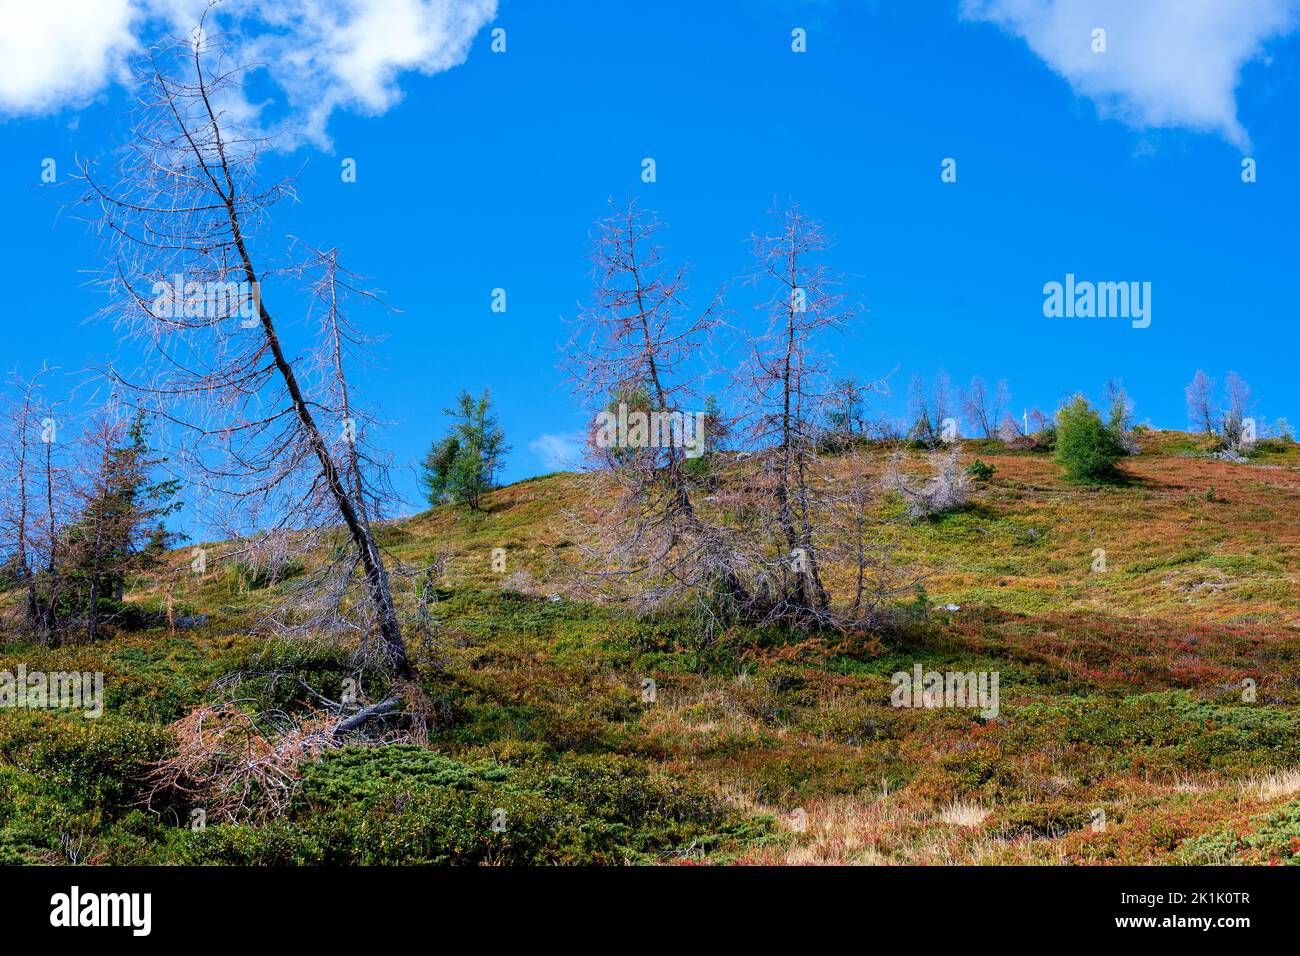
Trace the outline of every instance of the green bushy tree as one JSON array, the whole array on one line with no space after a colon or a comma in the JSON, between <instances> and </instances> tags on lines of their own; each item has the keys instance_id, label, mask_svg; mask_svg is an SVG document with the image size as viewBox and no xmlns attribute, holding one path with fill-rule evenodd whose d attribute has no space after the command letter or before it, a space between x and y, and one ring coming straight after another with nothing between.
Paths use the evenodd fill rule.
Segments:
<instances>
[{"instance_id":1,"label":"green bushy tree","mask_svg":"<svg viewBox=\"0 0 1300 956\"><path fill-rule=\"evenodd\" d=\"M455 407L443 410L454 422L446 436L432 446L423 463L421 478L430 504L436 505L450 498L475 510L480 510L483 496L494 487L509 447L505 440L505 434L492 410L490 392L486 388L478 399L463 391L459 396Z\"/></svg>"},{"instance_id":2,"label":"green bushy tree","mask_svg":"<svg viewBox=\"0 0 1300 956\"><path fill-rule=\"evenodd\" d=\"M453 433L434 443L427 454L422 464L421 481L430 505L437 505L446 498L450 491L452 467L459 450L459 442Z\"/></svg>"},{"instance_id":3,"label":"green bushy tree","mask_svg":"<svg viewBox=\"0 0 1300 956\"><path fill-rule=\"evenodd\" d=\"M1125 449L1115 430L1102 421L1100 414L1080 394L1062 406L1057 415L1055 458L1064 469L1067 477L1074 481L1101 482L1115 477L1115 462L1125 454Z\"/></svg>"},{"instance_id":4,"label":"green bushy tree","mask_svg":"<svg viewBox=\"0 0 1300 956\"><path fill-rule=\"evenodd\" d=\"M154 473L167 463L149 443L147 420L139 414L125 426L102 418L88 431L87 479L78 487L79 515L64 534L61 563L53 572L61 580L55 590L63 595L62 615L84 620L87 640L96 640L102 619L119 611L128 576L156 567L161 555L176 538L165 530L164 520L182 506L175 498L181 486L176 479L155 480Z\"/></svg>"}]
</instances>

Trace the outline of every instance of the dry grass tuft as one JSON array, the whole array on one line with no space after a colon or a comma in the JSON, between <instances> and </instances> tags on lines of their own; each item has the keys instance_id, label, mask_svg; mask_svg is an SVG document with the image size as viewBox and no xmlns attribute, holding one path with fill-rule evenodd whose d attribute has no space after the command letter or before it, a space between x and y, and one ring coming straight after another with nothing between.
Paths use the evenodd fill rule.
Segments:
<instances>
[{"instance_id":1,"label":"dry grass tuft","mask_svg":"<svg viewBox=\"0 0 1300 956\"><path fill-rule=\"evenodd\" d=\"M1289 770L1250 778L1242 782L1242 791L1244 795L1263 801L1269 801L1293 796L1300 792L1300 768L1294 768Z\"/></svg>"},{"instance_id":2,"label":"dry grass tuft","mask_svg":"<svg viewBox=\"0 0 1300 956\"><path fill-rule=\"evenodd\" d=\"M969 802L956 801L942 808L938 815L938 819L944 823L961 827L973 828L981 826L989 814L988 810L976 804Z\"/></svg>"}]
</instances>

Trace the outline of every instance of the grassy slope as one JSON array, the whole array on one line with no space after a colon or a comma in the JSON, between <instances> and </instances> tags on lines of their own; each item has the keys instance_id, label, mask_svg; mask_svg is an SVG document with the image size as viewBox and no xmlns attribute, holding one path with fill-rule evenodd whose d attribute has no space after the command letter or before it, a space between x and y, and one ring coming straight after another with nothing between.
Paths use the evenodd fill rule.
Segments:
<instances>
[{"instance_id":1,"label":"grassy slope","mask_svg":"<svg viewBox=\"0 0 1300 956\"><path fill-rule=\"evenodd\" d=\"M0 713L0 851L18 859L320 860L344 843L346 860L655 860L688 856L764 862L1105 862L1292 861L1300 855L1300 734L1300 451L1295 446L1245 466L1186 457L1186 436L1157 432L1125 467L1132 480L1118 487L1083 488L1063 483L1050 459L972 443L965 451L998 467L972 507L932 522L904 525L881 516L903 559L928 571L930 601L962 607L920 615L907 635L886 643L733 633L711 648L694 647L685 628L546 594L568 594L553 570L568 553L562 511L593 491L574 475L552 475L501 489L484 515L443 507L384 531L391 553L413 568L448 553L435 652L446 673L425 681L439 717L425 755L402 756L395 770L360 754L328 761L287 820L258 828L214 826L198 837L181 827L183 805L158 818L136 811L138 769L169 747L165 726L200 701L211 678L259 658L251 623L283 590L232 592L218 566L183 597L213 619L194 632L129 634L95 647L48 651L17 645L0 648L0 668L105 670L110 714L98 722L57 714ZM997 670L1001 678L1001 715L989 722L968 711L905 711L889 706L889 675L916 662L937 670ZM518 846L465 854L492 808L506 802L519 822ZM491 550L508 549L508 573L492 572ZM351 802L372 818L359 821L331 808ZM656 701L639 699L644 678L657 681ZM1255 703L1241 700L1245 677L1259 686ZM1106 551L1107 571L1092 571L1096 548ZM1088 825L1095 808L1106 811L1104 831Z\"/></svg>"}]
</instances>

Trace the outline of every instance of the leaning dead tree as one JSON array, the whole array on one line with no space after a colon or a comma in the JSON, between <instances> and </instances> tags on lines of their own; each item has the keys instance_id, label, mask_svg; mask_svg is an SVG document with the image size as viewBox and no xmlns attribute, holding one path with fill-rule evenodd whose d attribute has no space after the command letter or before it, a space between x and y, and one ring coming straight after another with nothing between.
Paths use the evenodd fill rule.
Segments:
<instances>
[{"instance_id":1,"label":"leaning dead tree","mask_svg":"<svg viewBox=\"0 0 1300 956\"><path fill-rule=\"evenodd\" d=\"M364 362L376 340L361 330L348 313L352 302L380 303L376 293L358 284L360 278L340 265L338 249L323 250L307 247L294 251L293 265L288 271L308 292L308 317L317 339L305 352L301 366L306 380L313 382L312 401L342 425L331 436L331 453L343 484L354 503L357 521L368 541L375 541L373 524L389 517L389 505L398 498L390 483L391 458L374 446L368 437L382 425L374 410L358 402L346 369ZM352 581L365 572L363 550L338 546L338 530L317 528L307 537L313 544L324 543L336 557L306 577L291 592L292 625L284 625L285 614L277 624L286 629L320 634L355 631L364 645L373 626L376 614L340 615ZM280 535L302 546L303 533Z\"/></svg>"},{"instance_id":2,"label":"leaning dead tree","mask_svg":"<svg viewBox=\"0 0 1300 956\"><path fill-rule=\"evenodd\" d=\"M706 420L695 386L706 341L719 322L717 298L701 312L690 312L685 303L685 268L665 266L655 238L660 222L631 203L596 224L593 240L594 295L578 316L562 362L576 394L595 412L589 440L603 479L611 479L616 489L612 507L585 524L581 538L601 569L597 577L632 587L638 600L658 607L685 597L714 615L747 602L742 560L729 537L702 517L693 496L687 463L704 451Z\"/></svg>"},{"instance_id":3,"label":"leaning dead tree","mask_svg":"<svg viewBox=\"0 0 1300 956\"><path fill-rule=\"evenodd\" d=\"M357 449L365 434L344 374L351 343L334 298L343 284L335 253L314 253L305 264L316 276L308 289L323 328L312 355L285 339L265 291L287 295L304 273L303 262L277 266L258 234L275 202L291 192L286 182L261 183L257 168L267 142L240 129L222 105L235 100L241 68L224 64L219 40L199 32L197 40L154 51L144 63L130 137L111 173L84 162L79 170L92 223L108 245L110 314L120 332L140 346L145 359L137 369L111 368L108 373L125 398L163 421L173 446L169 451L187 479L189 497L210 500L245 525L293 529L297 540L310 539L314 530L342 527L347 552L357 567L370 630L387 671L400 680L413 675L384 559L370 525L376 497L361 474L376 462Z\"/></svg>"}]
</instances>

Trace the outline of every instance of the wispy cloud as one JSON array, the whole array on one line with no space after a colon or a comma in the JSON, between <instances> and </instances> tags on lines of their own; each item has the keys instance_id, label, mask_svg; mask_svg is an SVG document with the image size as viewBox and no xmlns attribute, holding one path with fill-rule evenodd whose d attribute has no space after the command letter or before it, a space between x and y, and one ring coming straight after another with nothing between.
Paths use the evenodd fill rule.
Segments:
<instances>
[{"instance_id":1,"label":"wispy cloud","mask_svg":"<svg viewBox=\"0 0 1300 956\"><path fill-rule=\"evenodd\" d=\"M1266 41L1284 35L1296 26L1299 0L1020 0L962 0L962 17L994 23L1024 39L1034 53L1069 81L1075 92L1094 101L1102 117L1114 118L1136 128L1178 127L1219 134L1235 146L1247 149L1250 138L1238 119L1235 93L1243 64L1263 54ZM1097 27L1106 31L1106 52L1094 52L1092 33Z\"/></svg>"},{"instance_id":2,"label":"wispy cloud","mask_svg":"<svg viewBox=\"0 0 1300 956\"><path fill-rule=\"evenodd\" d=\"M289 146L303 140L328 145L328 120L340 108L371 115L383 113L401 98L400 79L404 73L434 74L463 63L475 34L497 14L497 0L225 0L208 15L208 35L222 33L229 52L237 62L263 64L259 72L280 95L274 128ZM112 83L123 81L129 56L170 35L190 36L208 4L203 0L0 0L0 115L38 114L86 102ZM244 119L258 118L265 103L243 106Z\"/></svg>"},{"instance_id":3,"label":"wispy cloud","mask_svg":"<svg viewBox=\"0 0 1300 956\"><path fill-rule=\"evenodd\" d=\"M535 455L545 468L551 471L573 469L582 461L585 436L581 431L572 433L543 433L529 443L529 450Z\"/></svg>"}]
</instances>

